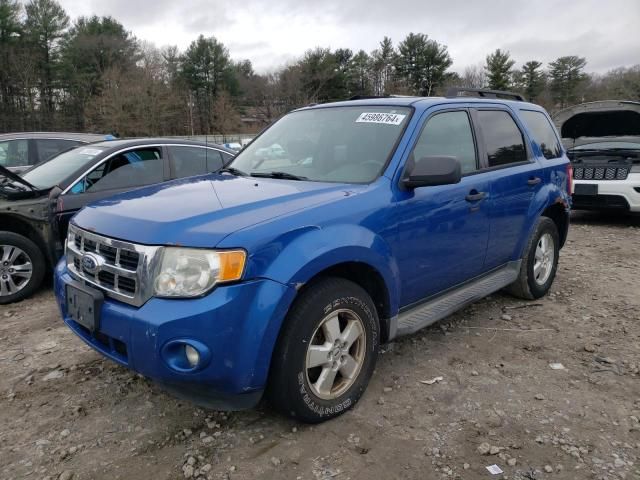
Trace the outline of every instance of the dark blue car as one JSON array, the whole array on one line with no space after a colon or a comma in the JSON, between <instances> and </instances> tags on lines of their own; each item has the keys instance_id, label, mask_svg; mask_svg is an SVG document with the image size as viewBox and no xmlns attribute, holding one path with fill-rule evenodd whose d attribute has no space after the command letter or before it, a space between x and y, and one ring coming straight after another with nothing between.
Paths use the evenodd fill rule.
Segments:
<instances>
[{"instance_id":1,"label":"dark blue car","mask_svg":"<svg viewBox=\"0 0 640 480\"><path fill-rule=\"evenodd\" d=\"M250 144L220 173L180 180L120 195L84 208L71 222L65 253L55 272L55 290L64 321L82 339L105 356L160 383L173 392L214 408L244 408L254 406L264 394L278 410L306 422L318 422L337 416L355 405L371 379L380 344L421 329L471 302L505 287L520 298L541 298L551 287L569 225L570 167L554 127L543 108L523 101L492 98L453 97L449 98L374 98L307 107L286 115Z\"/></svg>"}]
</instances>

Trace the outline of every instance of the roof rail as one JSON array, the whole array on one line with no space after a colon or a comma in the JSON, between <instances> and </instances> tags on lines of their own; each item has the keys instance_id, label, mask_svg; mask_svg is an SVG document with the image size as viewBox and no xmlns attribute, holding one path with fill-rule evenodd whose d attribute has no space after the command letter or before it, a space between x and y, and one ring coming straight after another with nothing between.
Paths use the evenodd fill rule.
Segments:
<instances>
[{"instance_id":1,"label":"roof rail","mask_svg":"<svg viewBox=\"0 0 640 480\"><path fill-rule=\"evenodd\" d=\"M446 98L467 97L492 98L521 101L526 101L523 95L517 93L506 91L485 89L481 89L458 87L450 87L446 93Z\"/></svg>"},{"instance_id":2,"label":"roof rail","mask_svg":"<svg viewBox=\"0 0 640 480\"><path fill-rule=\"evenodd\" d=\"M383 98L409 98L412 96L406 95L387 94L385 95L355 95L351 97L348 99L349 101L356 100L374 99Z\"/></svg>"}]
</instances>

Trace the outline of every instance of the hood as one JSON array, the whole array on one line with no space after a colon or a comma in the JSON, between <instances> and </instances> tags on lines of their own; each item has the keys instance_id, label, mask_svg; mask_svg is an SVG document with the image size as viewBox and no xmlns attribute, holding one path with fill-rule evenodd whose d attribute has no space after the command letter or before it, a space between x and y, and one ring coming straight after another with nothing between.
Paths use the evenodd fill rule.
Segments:
<instances>
[{"instance_id":1,"label":"hood","mask_svg":"<svg viewBox=\"0 0 640 480\"><path fill-rule=\"evenodd\" d=\"M595 142L619 140L629 142L640 142L640 102L607 100L580 104L563 110L554 115L553 119L562 137L564 146L568 148Z\"/></svg>"},{"instance_id":2,"label":"hood","mask_svg":"<svg viewBox=\"0 0 640 480\"><path fill-rule=\"evenodd\" d=\"M87 206L74 217L73 223L82 228L110 237L148 245L181 245L195 247L215 247L225 236L244 228L286 214L305 209L344 196L346 191L359 190L361 186L231 176L227 175L209 175L170 182L121 194Z\"/></svg>"}]
</instances>

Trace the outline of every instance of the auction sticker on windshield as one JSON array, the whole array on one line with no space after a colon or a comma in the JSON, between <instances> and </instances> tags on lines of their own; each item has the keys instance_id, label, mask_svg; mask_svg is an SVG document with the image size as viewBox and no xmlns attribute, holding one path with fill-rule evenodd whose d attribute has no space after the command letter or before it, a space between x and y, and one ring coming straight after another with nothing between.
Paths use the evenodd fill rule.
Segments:
<instances>
[{"instance_id":1,"label":"auction sticker on windshield","mask_svg":"<svg viewBox=\"0 0 640 480\"><path fill-rule=\"evenodd\" d=\"M102 150L89 148L80 149L78 153L82 155L89 155L94 156L99 154L103 151Z\"/></svg>"},{"instance_id":2,"label":"auction sticker on windshield","mask_svg":"<svg viewBox=\"0 0 640 480\"><path fill-rule=\"evenodd\" d=\"M372 123L394 125L400 125L406 116L402 114L384 113L376 112L364 112L356 119L356 123Z\"/></svg>"}]
</instances>

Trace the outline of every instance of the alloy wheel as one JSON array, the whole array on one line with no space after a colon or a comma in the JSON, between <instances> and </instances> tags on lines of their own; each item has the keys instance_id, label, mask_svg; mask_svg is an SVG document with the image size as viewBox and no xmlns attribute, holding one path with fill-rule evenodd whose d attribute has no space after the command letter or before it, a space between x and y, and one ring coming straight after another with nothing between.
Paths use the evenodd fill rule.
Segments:
<instances>
[{"instance_id":1,"label":"alloy wheel","mask_svg":"<svg viewBox=\"0 0 640 480\"><path fill-rule=\"evenodd\" d=\"M552 236L548 233L544 233L539 239L536 247L534 260L533 271L535 282L539 285L544 285L548 280L554 267L555 255L555 248Z\"/></svg>"},{"instance_id":2,"label":"alloy wheel","mask_svg":"<svg viewBox=\"0 0 640 480\"><path fill-rule=\"evenodd\" d=\"M25 251L13 245L0 245L0 296L5 296L14 295L25 287L29 282L33 274L33 266L30 258Z\"/></svg>"},{"instance_id":3,"label":"alloy wheel","mask_svg":"<svg viewBox=\"0 0 640 480\"><path fill-rule=\"evenodd\" d=\"M322 399L331 400L339 397L354 384L362 368L365 359L366 347L366 332L361 318L354 312L348 309L340 309L332 312L322 320L312 336L307 351L305 368L309 387L316 396Z\"/></svg>"}]
</instances>

